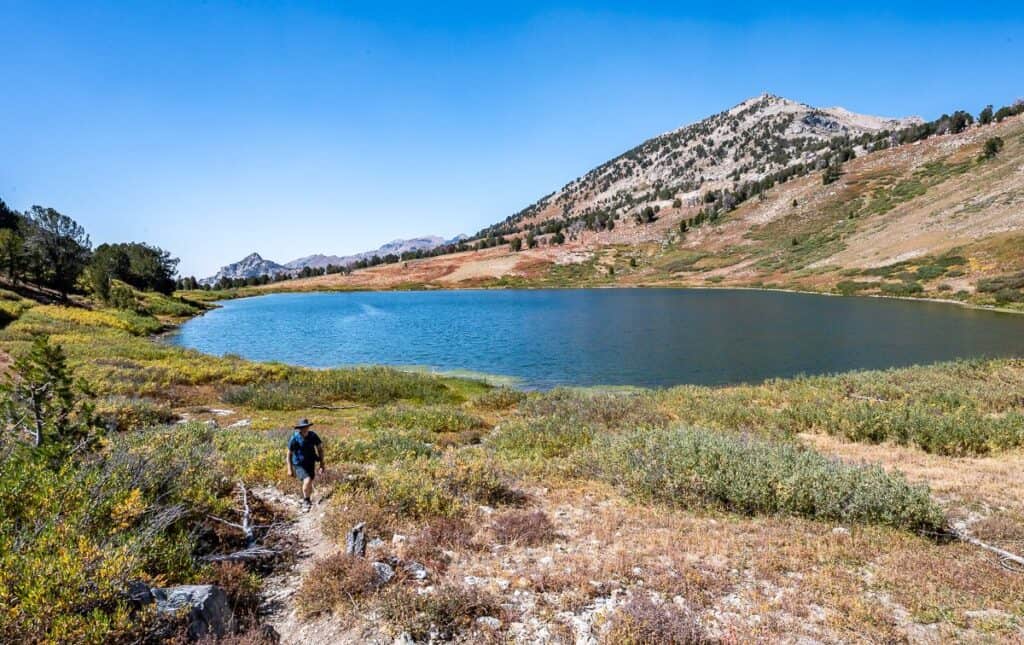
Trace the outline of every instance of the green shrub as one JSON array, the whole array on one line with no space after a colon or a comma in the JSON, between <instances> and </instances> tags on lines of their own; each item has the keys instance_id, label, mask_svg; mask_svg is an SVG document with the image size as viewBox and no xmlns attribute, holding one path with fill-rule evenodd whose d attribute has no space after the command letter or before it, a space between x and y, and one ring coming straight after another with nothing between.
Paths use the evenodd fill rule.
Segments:
<instances>
[{"instance_id":1,"label":"green shrub","mask_svg":"<svg viewBox=\"0 0 1024 645\"><path fill-rule=\"evenodd\" d=\"M917 282L907 281L895 283L880 283L880 290L887 295L903 297L915 295L923 292L923 286Z\"/></svg>"},{"instance_id":2,"label":"green shrub","mask_svg":"<svg viewBox=\"0 0 1024 645\"><path fill-rule=\"evenodd\" d=\"M0 598L5 610L0 613L0 642L105 642L119 640L140 640L149 613L132 614L124 593L129 581L159 579L168 584L193 581L200 573L193 557L196 519L223 512L221 477L210 442L211 430L187 423L181 426L112 435L105 450L53 465L39 452L20 446L7 453L0 463Z\"/></svg>"},{"instance_id":3,"label":"green shrub","mask_svg":"<svg viewBox=\"0 0 1024 645\"><path fill-rule=\"evenodd\" d=\"M582 466L599 478L619 485L641 498L683 506L710 506L750 515L787 514L831 521L880 524L923 532L941 531L945 520L941 511L931 500L927 488L909 485L902 476L889 474L879 467L847 465L798 446L692 429L645 429L629 434L596 438Z\"/></svg>"},{"instance_id":4,"label":"green shrub","mask_svg":"<svg viewBox=\"0 0 1024 645\"><path fill-rule=\"evenodd\" d=\"M431 442L432 438L429 432L422 430L384 429L371 432L368 438L360 438L339 442L332 452L332 458L344 461L367 463L371 462L386 463L419 457L427 457L436 456L437 452Z\"/></svg>"},{"instance_id":5,"label":"green shrub","mask_svg":"<svg viewBox=\"0 0 1024 645\"><path fill-rule=\"evenodd\" d=\"M622 427L652 426L657 427L664 426L668 420L667 416L658 409L655 398L647 393L598 393L582 392L565 388L559 388L549 392L529 397L520 407L520 414L526 418L553 417L565 423L574 423L591 427L610 429Z\"/></svg>"},{"instance_id":6,"label":"green shrub","mask_svg":"<svg viewBox=\"0 0 1024 645\"><path fill-rule=\"evenodd\" d=\"M516 406L526 399L526 393L521 391L506 387L498 387L490 390L475 399L473 402L474 407L484 410L505 410Z\"/></svg>"},{"instance_id":7,"label":"green shrub","mask_svg":"<svg viewBox=\"0 0 1024 645\"><path fill-rule=\"evenodd\" d=\"M103 426L109 430L120 431L135 429L143 429L166 424L175 420L177 416L166 403L157 402L151 399L114 396L97 402L95 412Z\"/></svg>"},{"instance_id":8,"label":"green shrub","mask_svg":"<svg viewBox=\"0 0 1024 645\"><path fill-rule=\"evenodd\" d=\"M428 375L401 371L383 367L368 367L364 368L325 370L299 370L287 380L240 386L227 391L222 397L225 402L266 410L298 410L327 402L343 400L377 405L381 405L401 400L409 400L424 403L444 403L458 401L459 397L439 379Z\"/></svg>"},{"instance_id":9,"label":"green shrub","mask_svg":"<svg viewBox=\"0 0 1024 645\"><path fill-rule=\"evenodd\" d=\"M500 467L480 449L468 448L447 453L440 459L421 457L399 461L372 469L365 477L350 484L355 490L363 490L377 500L380 506L387 509L396 516L415 519L458 516L475 504L494 505L517 502L521 497L508 483Z\"/></svg>"},{"instance_id":10,"label":"green shrub","mask_svg":"<svg viewBox=\"0 0 1024 645\"><path fill-rule=\"evenodd\" d=\"M569 420L552 417L545 417L537 419L518 419L507 422L490 434L485 440L485 444L494 450L499 455L507 458L541 462L569 456L578 450L585 449L594 438L594 431L589 427Z\"/></svg>"},{"instance_id":11,"label":"green shrub","mask_svg":"<svg viewBox=\"0 0 1024 645\"><path fill-rule=\"evenodd\" d=\"M364 421L364 426L371 429L396 428L424 430L437 433L446 432L462 432L486 427L486 423L481 419L452 406L433 406L423 407L393 406L375 409Z\"/></svg>"}]
</instances>

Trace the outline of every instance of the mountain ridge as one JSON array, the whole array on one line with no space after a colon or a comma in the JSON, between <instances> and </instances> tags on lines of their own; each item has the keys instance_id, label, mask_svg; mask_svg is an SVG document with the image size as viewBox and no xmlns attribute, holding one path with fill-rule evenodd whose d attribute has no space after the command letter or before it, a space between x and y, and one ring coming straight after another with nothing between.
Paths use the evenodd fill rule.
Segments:
<instances>
[{"instance_id":1,"label":"mountain ridge","mask_svg":"<svg viewBox=\"0 0 1024 645\"><path fill-rule=\"evenodd\" d=\"M427 251L442 245L465 238L461 235L449 240L439 236L422 236L414 238L392 240L375 249L345 256L314 254L298 258L282 264L264 258L257 252L251 253L239 261L222 266L215 274L198 281L202 285L214 285L223 279L246 279L260 277L264 275L273 278L283 274L296 275L306 268L317 269L324 269L329 266L346 266L363 259L391 254L400 255L406 252L421 250Z\"/></svg>"}]
</instances>

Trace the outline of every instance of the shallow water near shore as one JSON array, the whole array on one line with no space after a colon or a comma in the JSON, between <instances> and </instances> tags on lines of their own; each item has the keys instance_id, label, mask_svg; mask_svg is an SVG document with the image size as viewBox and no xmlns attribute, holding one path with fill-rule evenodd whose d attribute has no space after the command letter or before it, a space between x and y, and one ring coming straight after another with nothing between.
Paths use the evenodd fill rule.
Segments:
<instances>
[{"instance_id":1,"label":"shallow water near shore","mask_svg":"<svg viewBox=\"0 0 1024 645\"><path fill-rule=\"evenodd\" d=\"M964 308L939 303L742 290L675 289L584 289L576 290L484 290L275 294L221 302L221 307L184 324L169 341L212 354L234 353L252 360L277 361L315 368L371 364L402 366L416 365L443 372L475 372L510 377L524 387L623 385L654 387L688 383L709 385L759 381L766 378L923 364L959 358L1024 356L1024 316Z\"/></svg>"}]
</instances>

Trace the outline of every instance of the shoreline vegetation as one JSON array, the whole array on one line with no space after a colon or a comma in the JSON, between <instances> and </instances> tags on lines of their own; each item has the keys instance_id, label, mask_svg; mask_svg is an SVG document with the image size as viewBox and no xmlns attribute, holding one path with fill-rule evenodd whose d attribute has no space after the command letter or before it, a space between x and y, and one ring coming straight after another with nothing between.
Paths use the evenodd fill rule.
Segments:
<instances>
[{"instance_id":1,"label":"shoreline vegetation","mask_svg":"<svg viewBox=\"0 0 1024 645\"><path fill-rule=\"evenodd\" d=\"M1008 492L1024 487L1024 359L978 360L716 387L686 386L625 392L562 389L529 393L468 379L373 367L317 370L205 355L158 341L154 335L201 312L212 303L131 290L138 306L129 312L76 296L68 304L43 304L10 291L0 292L0 304L12 319L0 333L0 350L14 358L29 356L41 336L60 347L95 420L88 449L63 457L6 437L0 476L0 600L11 609L0 617L0 639L92 642L144 639L182 627L134 606L124 590L135 579L156 585L214 582L226 587L247 638L260 643L259 597L268 575L288 567L288 557L248 564L209 564L209 557L241 549L245 536L211 517L237 518L237 484L297 492L280 465L281 447L296 416L312 416L327 446L328 474L319 482L325 537L341 553L351 526L366 523L373 559L420 564L429 572L426 581L404 574L382 586L366 575L363 560L318 559L305 574L297 597L303 620L344 630L352 638L426 637L435 629L459 639L569 637L581 629L607 643L635 630L655 629L662 639L685 628L713 640L771 639L796 632L827 641L856 634L873 641L927 634L954 639L1016 638L1024 627L1024 582L983 550L949 540L951 526L1014 552L1024 538L1024 502ZM259 502L260 525L290 523L287 508ZM260 543L288 552L280 534L261 528Z\"/></svg>"}]
</instances>

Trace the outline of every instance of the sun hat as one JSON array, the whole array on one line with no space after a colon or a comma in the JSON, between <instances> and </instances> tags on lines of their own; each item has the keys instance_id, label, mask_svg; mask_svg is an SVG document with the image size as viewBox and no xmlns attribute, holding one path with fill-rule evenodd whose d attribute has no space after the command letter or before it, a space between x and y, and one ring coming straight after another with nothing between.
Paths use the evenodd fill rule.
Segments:
<instances>
[{"instance_id":1,"label":"sun hat","mask_svg":"<svg viewBox=\"0 0 1024 645\"><path fill-rule=\"evenodd\" d=\"M299 429L311 427L314 424L310 422L307 418L302 418L295 424L294 429Z\"/></svg>"}]
</instances>

